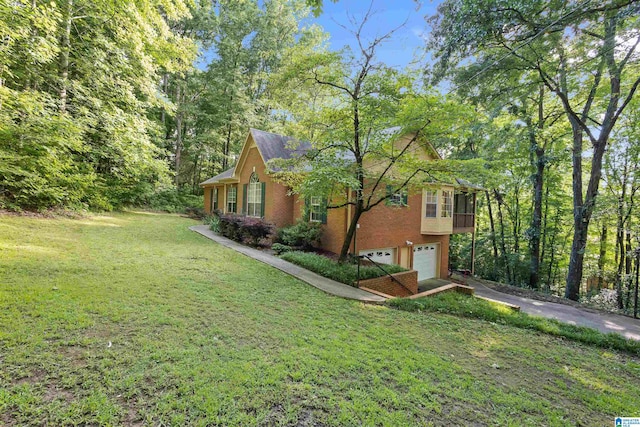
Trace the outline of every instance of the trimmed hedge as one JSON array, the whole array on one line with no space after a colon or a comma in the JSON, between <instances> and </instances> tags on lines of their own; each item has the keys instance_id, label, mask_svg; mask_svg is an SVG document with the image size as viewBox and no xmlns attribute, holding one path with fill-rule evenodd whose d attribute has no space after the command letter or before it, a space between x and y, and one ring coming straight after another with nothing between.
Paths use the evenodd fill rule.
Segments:
<instances>
[{"instance_id":1,"label":"trimmed hedge","mask_svg":"<svg viewBox=\"0 0 640 427\"><path fill-rule=\"evenodd\" d=\"M348 263L341 264L334 260L318 254L298 251L282 253L281 258L328 278L352 286L356 286L357 276L357 265ZM380 277L386 275L377 266L360 266L360 280L365 280ZM390 274L406 271L408 271L402 267L390 264L382 267Z\"/></svg>"},{"instance_id":2,"label":"trimmed hedge","mask_svg":"<svg viewBox=\"0 0 640 427\"><path fill-rule=\"evenodd\" d=\"M322 236L322 224L315 222L298 221L296 224L282 228L277 231L276 242L289 246L301 248L307 250L319 244Z\"/></svg>"},{"instance_id":3,"label":"trimmed hedge","mask_svg":"<svg viewBox=\"0 0 640 427\"><path fill-rule=\"evenodd\" d=\"M229 239L255 246L259 245L261 240L267 238L273 233L274 229L273 225L259 218L248 217L237 215L219 215L219 220L217 226L221 234Z\"/></svg>"}]
</instances>

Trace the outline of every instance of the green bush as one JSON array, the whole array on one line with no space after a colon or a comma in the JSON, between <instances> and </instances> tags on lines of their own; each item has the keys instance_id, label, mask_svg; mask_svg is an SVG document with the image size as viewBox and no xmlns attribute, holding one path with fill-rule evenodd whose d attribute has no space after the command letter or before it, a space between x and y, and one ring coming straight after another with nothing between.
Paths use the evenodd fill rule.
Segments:
<instances>
[{"instance_id":1,"label":"green bush","mask_svg":"<svg viewBox=\"0 0 640 427\"><path fill-rule=\"evenodd\" d=\"M276 255L280 255L284 253L293 251L294 249L290 246L278 243L274 243L271 247L271 248L274 252Z\"/></svg>"},{"instance_id":2,"label":"green bush","mask_svg":"<svg viewBox=\"0 0 640 427\"><path fill-rule=\"evenodd\" d=\"M427 311L451 314L463 317L478 319L546 333L567 338L575 341L604 348L609 348L629 352L640 356L640 342L626 339L620 335L611 333L606 334L590 328L572 325L550 319L529 315L498 304L452 292L430 297L415 299L396 298L389 301L387 305L406 311Z\"/></svg>"},{"instance_id":3,"label":"green bush","mask_svg":"<svg viewBox=\"0 0 640 427\"><path fill-rule=\"evenodd\" d=\"M153 210L174 213L201 212L204 203L203 196L194 195L185 191L172 188L165 188L150 194L143 198L139 203L142 206Z\"/></svg>"},{"instance_id":4,"label":"green bush","mask_svg":"<svg viewBox=\"0 0 640 427\"><path fill-rule=\"evenodd\" d=\"M328 278L348 285L355 286L358 276L357 265L348 263L339 263L334 260L318 254L298 251L282 253L281 258ZM360 280L365 280L380 277L386 274L379 268L375 266L360 266ZM397 265L383 265L382 267L390 274L406 271L406 269Z\"/></svg>"},{"instance_id":5,"label":"green bush","mask_svg":"<svg viewBox=\"0 0 640 427\"><path fill-rule=\"evenodd\" d=\"M226 215L218 215L219 219L218 226L220 234L230 239L255 246L259 245L261 240L269 237L273 231L273 225L260 218L247 217L238 215L228 214Z\"/></svg>"},{"instance_id":6,"label":"green bush","mask_svg":"<svg viewBox=\"0 0 640 427\"><path fill-rule=\"evenodd\" d=\"M282 228L277 231L276 242L293 247L299 247L307 250L319 244L322 236L322 224L314 222L299 221L294 225Z\"/></svg>"}]
</instances>

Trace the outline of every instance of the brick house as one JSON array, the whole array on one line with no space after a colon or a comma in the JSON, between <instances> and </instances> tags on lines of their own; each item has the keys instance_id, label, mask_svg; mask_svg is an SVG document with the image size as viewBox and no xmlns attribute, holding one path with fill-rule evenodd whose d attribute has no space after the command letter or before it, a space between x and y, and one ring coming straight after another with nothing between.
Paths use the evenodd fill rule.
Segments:
<instances>
[{"instance_id":1,"label":"brick house","mask_svg":"<svg viewBox=\"0 0 640 427\"><path fill-rule=\"evenodd\" d=\"M473 232L475 220L476 187L459 179L455 184L442 185L437 188L413 190L406 194L395 195L385 204L378 205L361 217L355 240L355 249L361 255L367 255L377 262L397 264L417 271L418 281L434 278L444 278L448 277L449 239L452 234ZM232 168L200 184L204 191L205 211L210 213L215 210L263 218L279 227L290 225L299 220L323 222L322 248L339 254L348 227L351 214L351 206L327 210L321 198L311 198L305 201L296 195L290 195L286 186L273 180L265 165L272 159L287 159L301 155L311 147L308 143L297 143L291 138L251 128L236 165ZM428 147L421 153L425 161L436 161L441 158L427 142Z\"/></svg>"}]
</instances>

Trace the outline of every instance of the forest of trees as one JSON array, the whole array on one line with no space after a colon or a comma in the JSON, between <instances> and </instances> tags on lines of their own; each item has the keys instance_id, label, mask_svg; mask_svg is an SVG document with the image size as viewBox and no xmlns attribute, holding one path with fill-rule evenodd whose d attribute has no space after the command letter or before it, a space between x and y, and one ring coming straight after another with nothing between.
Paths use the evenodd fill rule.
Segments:
<instances>
[{"instance_id":1,"label":"forest of trees","mask_svg":"<svg viewBox=\"0 0 640 427\"><path fill-rule=\"evenodd\" d=\"M486 189L478 195L475 272L481 277L578 299L587 296L621 310L631 310L640 233L638 209L640 146L640 104L636 94L640 80L640 3L628 0L542 1L444 0L435 16L425 17L430 36L424 47L430 60L417 69L397 70L380 62L374 49L394 34L393 28L380 39L365 40L355 22L353 34L360 49L328 50L328 35L312 21L313 13L321 13L321 0L142 0L128 3L111 0L20 0L0 3L0 208L16 210L76 209L107 210L145 204L161 192L200 195L198 183L232 166L250 126L327 144L351 132L355 108L358 125L355 138L397 124L420 130L446 158L470 162L455 172ZM454 267L470 268L471 238L463 234L452 239L451 260ZM324 176L343 180L335 170Z\"/></svg>"}]
</instances>

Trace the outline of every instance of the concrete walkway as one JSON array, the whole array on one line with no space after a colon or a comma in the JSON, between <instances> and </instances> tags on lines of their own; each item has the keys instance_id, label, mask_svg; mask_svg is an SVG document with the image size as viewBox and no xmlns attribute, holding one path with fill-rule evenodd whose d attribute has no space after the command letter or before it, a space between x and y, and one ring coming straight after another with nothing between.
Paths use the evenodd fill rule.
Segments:
<instances>
[{"instance_id":1,"label":"concrete walkway","mask_svg":"<svg viewBox=\"0 0 640 427\"><path fill-rule=\"evenodd\" d=\"M387 299L382 297L348 285L331 280L269 254L259 250L248 247L226 238L212 232L207 225L196 225L188 228L218 243L259 261L274 267L303 281L329 294L344 298L349 299L372 303L381 303Z\"/></svg>"},{"instance_id":2,"label":"concrete walkway","mask_svg":"<svg viewBox=\"0 0 640 427\"><path fill-rule=\"evenodd\" d=\"M520 306L522 312L532 315L559 320L565 323L592 328L605 333L617 333L628 339L640 340L640 320L620 315L606 313L586 308L579 308L563 304L541 301L503 293L489 288L478 281L467 277L466 283L474 288L476 295Z\"/></svg>"}]
</instances>

